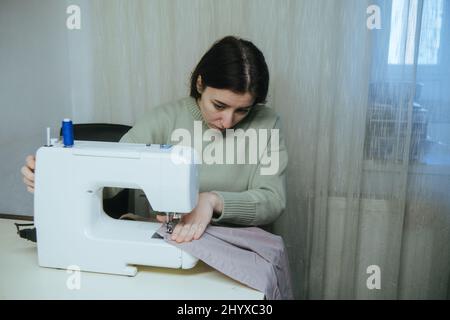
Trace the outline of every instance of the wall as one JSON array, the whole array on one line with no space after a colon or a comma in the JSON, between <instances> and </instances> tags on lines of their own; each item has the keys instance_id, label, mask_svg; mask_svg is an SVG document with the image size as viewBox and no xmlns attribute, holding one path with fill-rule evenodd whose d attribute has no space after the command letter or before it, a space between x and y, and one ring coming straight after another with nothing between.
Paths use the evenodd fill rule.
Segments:
<instances>
[{"instance_id":1,"label":"wall","mask_svg":"<svg viewBox=\"0 0 450 320\"><path fill-rule=\"evenodd\" d=\"M27 192L22 181L20 170L26 155L33 154L46 140L46 127L50 126L53 130L53 136L56 136L60 121L65 117L71 117L71 98L68 47L65 24L66 14L66 2L57 0L25 1L1 0L0 5L0 158L0 213L24 215L31 215L33 197Z\"/></svg>"}]
</instances>

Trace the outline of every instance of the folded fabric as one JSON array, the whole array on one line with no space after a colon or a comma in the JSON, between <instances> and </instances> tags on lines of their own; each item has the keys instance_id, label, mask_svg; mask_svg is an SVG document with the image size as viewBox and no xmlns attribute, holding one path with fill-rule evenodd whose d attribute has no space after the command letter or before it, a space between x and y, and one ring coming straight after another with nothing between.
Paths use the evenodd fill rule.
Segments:
<instances>
[{"instance_id":1,"label":"folded fabric","mask_svg":"<svg viewBox=\"0 0 450 320\"><path fill-rule=\"evenodd\" d=\"M158 232L167 242L191 254L222 273L257 290L263 292L267 300L293 299L290 274L289 262L282 238L256 227L244 228L236 228L209 226L200 239L184 243L177 243L171 240L164 227L159 228Z\"/></svg>"}]
</instances>

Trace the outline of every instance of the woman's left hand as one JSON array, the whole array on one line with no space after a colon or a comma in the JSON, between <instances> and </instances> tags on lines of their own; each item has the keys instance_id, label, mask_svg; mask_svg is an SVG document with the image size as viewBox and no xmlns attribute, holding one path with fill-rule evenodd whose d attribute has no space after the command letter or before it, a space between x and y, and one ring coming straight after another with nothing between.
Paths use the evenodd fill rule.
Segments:
<instances>
[{"instance_id":1,"label":"woman's left hand","mask_svg":"<svg viewBox=\"0 0 450 320\"><path fill-rule=\"evenodd\" d=\"M177 242L177 243L186 242L199 239L202 235L213 217L214 209L220 207L217 202L221 200L216 194L208 192L199 193L199 198L198 203L194 210L188 214L183 215L181 219L173 231L170 239ZM161 222L165 222L165 216L158 216L158 220Z\"/></svg>"}]
</instances>

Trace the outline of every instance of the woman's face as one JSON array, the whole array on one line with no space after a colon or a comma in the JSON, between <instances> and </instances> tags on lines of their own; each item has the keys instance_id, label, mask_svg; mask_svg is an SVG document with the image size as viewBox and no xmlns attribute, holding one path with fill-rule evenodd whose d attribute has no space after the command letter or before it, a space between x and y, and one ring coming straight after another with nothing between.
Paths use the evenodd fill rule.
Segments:
<instances>
[{"instance_id":1,"label":"woman's face","mask_svg":"<svg viewBox=\"0 0 450 320\"><path fill-rule=\"evenodd\" d=\"M222 131L233 127L246 117L253 105L254 99L250 93L238 94L226 89L218 89L207 87L202 92L200 97L197 101L203 117L209 128L213 129L217 129Z\"/></svg>"}]
</instances>

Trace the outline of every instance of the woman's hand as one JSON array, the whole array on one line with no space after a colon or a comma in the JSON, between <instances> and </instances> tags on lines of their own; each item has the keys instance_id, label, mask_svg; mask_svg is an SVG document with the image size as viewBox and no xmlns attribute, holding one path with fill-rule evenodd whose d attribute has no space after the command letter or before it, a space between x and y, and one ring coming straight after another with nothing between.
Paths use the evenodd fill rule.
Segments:
<instances>
[{"instance_id":1,"label":"woman's hand","mask_svg":"<svg viewBox=\"0 0 450 320\"><path fill-rule=\"evenodd\" d=\"M34 185L35 175L34 173L36 161L34 155L30 155L26 157L26 161L25 166L21 167L21 172L23 176L23 181L27 187L27 189L30 193L34 193Z\"/></svg>"},{"instance_id":2,"label":"woman's hand","mask_svg":"<svg viewBox=\"0 0 450 320\"><path fill-rule=\"evenodd\" d=\"M187 242L199 239L202 235L213 217L213 212L222 212L222 202L219 196L214 193L207 192L199 194L199 200L197 205L191 213L183 215L180 221L176 226L171 236L171 240L178 242L176 243ZM165 222L167 218L164 216L157 216L158 221Z\"/></svg>"}]
</instances>

